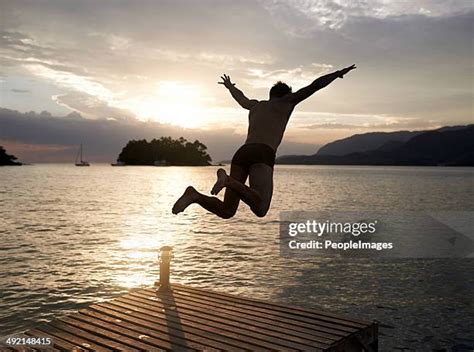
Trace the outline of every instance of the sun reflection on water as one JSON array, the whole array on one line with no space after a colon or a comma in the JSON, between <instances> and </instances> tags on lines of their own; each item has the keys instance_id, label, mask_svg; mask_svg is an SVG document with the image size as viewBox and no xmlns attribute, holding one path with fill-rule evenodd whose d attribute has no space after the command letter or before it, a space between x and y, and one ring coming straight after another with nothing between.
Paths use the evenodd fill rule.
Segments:
<instances>
[{"instance_id":1,"label":"sun reflection on water","mask_svg":"<svg viewBox=\"0 0 474 352\"><path fill-rule=\"evenodd\" d=\"M149 275L146 275L142 273L124 273L124 274L116 277L115 282L117 284L125 288L131 288L140 286L149 285L150 283L150 279Z\"/></svg>"},{"instance_id":2,"label":"sun reflection on water","mask_svg":"<svg viewBox=\"0 0 474 352\"><path fill-rule=\"evenodd\" d=\"M143 233L129 233L123 238L118 241L118 250L115 255L115 261L120 269L114 272L114 283L121 287L129 289L133 287L146 286L152 285L158 278L159 270L158 258L160 247L167 245L173 245L175 240L179 225L168 222L158 223L156 234L150 233L150 225L146 221L140 222L138 217L134 217L132 229L133 228L138 232L143 231ZM148 228L147 232L143 227Z\"/></svg>"},{"instance_id":3,"label":"sun reflection on water","mask_svg":"<svg viewBox=\"0 0 474 352\"><path fill-rule=\"evenodd\" d=\"M131 237L126 239L122 239L120 242L120 247L125 250L136 249L150 249L159 248L160 244L159 243L159 238L155 237L151 238L146 236L144 236L139 238L133 237ZM137 236L135 235L129 235L132 236Z\"/></svg>"}]
</instances>

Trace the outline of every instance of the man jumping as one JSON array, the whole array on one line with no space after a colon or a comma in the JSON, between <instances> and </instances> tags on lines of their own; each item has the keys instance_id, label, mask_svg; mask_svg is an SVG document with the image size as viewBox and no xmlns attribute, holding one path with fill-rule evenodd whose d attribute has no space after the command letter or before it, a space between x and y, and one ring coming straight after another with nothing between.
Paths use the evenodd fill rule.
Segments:
<instances>
[{"instance_id":1,"label":"man jumping","mask_svg":"<svg viewBox=\"0 0 474 352\"><path fill-rule=\"evenodd\" d=\"M172 213L177 214L185 210L189 205L196 203L222 218L227 219L235 216L240 200L247 204L255 215L262 217L266 215L270 206L273 190L273 170L277 148L281 142L291 114L297 104L306 99L319 90L327 86L337 78L341 78L357 66L353 65L341 70L319 77L309 85L292 94L292 88L279 80L270 90L269 100L258 101L249 99L231 82L230 77L224 74L221 82L230 92L233 98L245 109L249 110L249 124L247 138L244 145L239 148L232 158L230 175L226 174L225 170L221 168L217 170L217 181L211 191L211 195L217 195L222 189L226 188L223 202L216 197L210 197L200 193L190 185L172 207ZM249 186L244 184L249 177Z\"/></svg>"}]
</instances>

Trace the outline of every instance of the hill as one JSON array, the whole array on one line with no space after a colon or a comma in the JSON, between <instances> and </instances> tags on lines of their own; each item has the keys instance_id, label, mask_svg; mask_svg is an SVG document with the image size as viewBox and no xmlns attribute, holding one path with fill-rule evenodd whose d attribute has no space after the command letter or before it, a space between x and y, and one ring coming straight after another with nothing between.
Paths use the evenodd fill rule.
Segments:
<instances>
[{"instance_id":1,"label":"hill","mask_svg":"<svg viewBox=\"0 0 474 352\"><path fill-rule=\"evenodd\" d=\"M14 156L9 154L8 155L5 149L1 146L0 147L0 166L11 165L20 165L22 164L16 161L18 159Z\"/></svg>"},{"instance_id":2,"label":"hill","mask_svg":"<svg viewBox=\"0 0 474 352\"><path fill-rule=\"evenodd\" d=\"M373 132L362 134L358 134L326 144L318 150L317 155L330 155L341 156L356 152L364 152L376 149L389 142L405 142L423 132L415 131L399 131L395 132Z\"/></svg>"},{"instance_id":3,"label":"hill","mask_svg":"<svg viewBox=\"0 0 474 352\"><path fill-rule=\"evenodd\" d=\"M363 152L358 151L341 155L327 155L318 153L313 155L287 156L283 156L277 159L277 163L282 164L321 164L334 165L338 164L343 165L415 165L432 166L436 165L455 166L474 166L474 125L467 126L445 127L437 130L417 132L416 134L406 141L388 139L384 144L373 143L379 147ZM377 137L377 133L371 135Z\"/></svg>"},{"instance_id":4,"label":"hill","mask_svg":"<svg viewBox=\"0 0 474 352\"><path fill-rule=\"evenodd\" d=\"M358 134L329 143L320 148L316 154L321 155L334 155L339 156L346 155L350 153L365 152L377 149L385 145L389 142L403 143L418 135L428 131L397 131L395 132L373 132L361 134ZM460 129L464 128L466 126L450 126L437 129L439 131L446 131Z\"/></svg>"},{"instance_id":5,"label":"hill","mask_svg":"<svg viewBox=\"0 0 474 352\"><path fill-rule=\"evenodd\" d=\"M181 137L175 140L170 137L162 137L159 139L154 139L149 142L145 140L132 140L128 142L119 155L117 161L129 165L169 165L192 166L205 166L210 165L211 157L208 155L206 146L197 140L192 143Z\"/></svg>"}]
</instances>

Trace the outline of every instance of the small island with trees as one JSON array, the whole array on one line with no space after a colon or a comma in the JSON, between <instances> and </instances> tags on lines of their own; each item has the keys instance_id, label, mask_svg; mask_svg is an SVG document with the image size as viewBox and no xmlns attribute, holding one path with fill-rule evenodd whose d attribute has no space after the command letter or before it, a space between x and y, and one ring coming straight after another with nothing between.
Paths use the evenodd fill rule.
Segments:
<instances>
[{"instance_id":1,"label":"small island with trees","mask_svg":"<svg viewBox=\"0 0 474 352\"><path fill-rule=\"evenodd\" d=\"M207 152L207 147L197 140L191 143L184 138L174 139L170 137L162 137L159 139L154 139L149 142L146 140L130 140L118 156L117 163L121 165L151 165L160 166L164 165L185 166L206 166L211 165L211 158Z\"/></svg>"},{"instance_id":2,"label":"small island with trees","mask_svg":"<svg viewBox=\"0 0 474 352\"><path fill-rule=\"evenodd\" d=\"M22 165L21 163L16 161L17 159L16 157L7 153L5 149L1 146L0 147L0 166L13 165Z\"/></svg>"}]
</instances>

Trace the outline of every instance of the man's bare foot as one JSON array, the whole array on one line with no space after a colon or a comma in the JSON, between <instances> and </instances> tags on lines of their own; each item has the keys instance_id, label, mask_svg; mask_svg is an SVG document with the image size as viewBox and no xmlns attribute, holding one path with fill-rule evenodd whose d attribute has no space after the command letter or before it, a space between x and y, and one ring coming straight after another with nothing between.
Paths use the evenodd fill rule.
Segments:
<instances>
[{"instance_id":1,"label":"man's bare foot","mask_svg":"<svg viewBox=\"0 0 474 352\"><path fill-rule=\"evenodd\" d=\"M217 180L211 191L212 196L213 195L217 195L226 185L228 178L228 177L224 169L220 168L217 171Z\"/></svg>"},{"instance_id":2,"label":"man's bare foot","mask_svg":"<svg viewBox=\"0 0 474 352\"><path fill-rule=\"evenodd\" d=\"M177 214L183 211L191 204L195 201L195 196L197 192L192 186L188 186L182 196L176 201L172 209L172 213L176 215Z\"/></svg>"}]
</instances>

